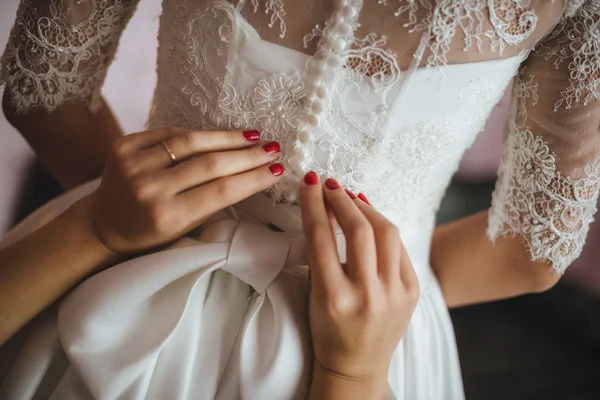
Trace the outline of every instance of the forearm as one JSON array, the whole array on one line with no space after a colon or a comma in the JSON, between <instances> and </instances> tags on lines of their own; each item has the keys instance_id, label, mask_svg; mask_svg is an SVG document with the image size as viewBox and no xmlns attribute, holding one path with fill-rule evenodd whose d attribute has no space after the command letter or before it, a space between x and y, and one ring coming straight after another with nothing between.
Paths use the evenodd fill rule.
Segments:
<instances>
[{"instance_id":1,"label":"forearm","mask_svg":"<svg viewBox=\"0 0 600 400\"><path fill-rule=\"evenodd\" d=\"M388 387L387 374L385 373L357 378L343 377L324 369L318 363L314 363L309 400L337 400L341 399L348 400L360 400L365 399L374 400L385 399Z\"/></svg>"},{"instance_id":2,"label":"forearm","mask_svg":"<svg viewBox=\"0 0 600 400\"><path fill-rule=\"evenodd\" d=\"M74 287L85 278L106 267L115 261L96 239L87 227L84 209L86 198L55 219L23 239L7 247L0 250L0 321L0 346L30 320Z\"/></svg>"},{"instance_id":3,"label":"forearm","mask_svg":"<svg viewBox=\"0 0 600 400\"><path fill-rule=\"evenodd\" d=\"M448 306L453 307L507 298L529 293L540 292L548 289L558 281L559 277L553 273L549 264L530 261L529 253L519 238L501 237L493 244L486 235L487 223L487 211L485 211L438 228L434 233L431 255L431 263L440 283Z\"/></svg>"},{"instance_id":4,"label":"forearm","mask_svg":"<svg viewBox=\"0 0 600 400\"><path fill-rule=\"evenodd\" d=\"M84 103L65 103L50 114L44 110L30 111L25 114L18 114L11 103L9 91L5 90L3 98L3 109L7 119L24 137L37 155L57 180L67 189L99 177L102 173L111 144L122 135L121 129L106 102L93 114Z\"/></svg>"}]
</instances>

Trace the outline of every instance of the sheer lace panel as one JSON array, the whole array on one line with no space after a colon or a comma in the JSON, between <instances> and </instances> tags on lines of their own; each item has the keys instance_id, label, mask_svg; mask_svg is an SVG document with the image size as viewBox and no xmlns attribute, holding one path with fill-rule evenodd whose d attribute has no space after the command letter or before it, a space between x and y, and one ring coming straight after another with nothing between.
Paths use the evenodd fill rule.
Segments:
<instances>
[{"instance_id":1,"label":"sheer lace panel","mask_svg":"<svg viewBox=\"0 0 600 400\"><path fill-rule=\"evenodd\" d=\"M595 213L600 185L600 105L598 99L600 40L597 27L600 22L600 9L597 2L591 1L582 5L562 22L526 63L514 86L513 118L510 125L490 216L489 234L492 239L508 234L520 236L528 246L533 260L549 262L557 273L561 273L579 256Z\"/></svg>"},{"instance_id":2,"label":"sheer lace panel","mask_svg":"<svg viewBox=\"0 0 600 400\"><path fill-rule=\"evenodd\" d=\"M461 153L471 142L518 65L541 40L538 50L528 58L515 87L514 109L490 217L489 237L494 238L506 234L519 235L528 245L533 259L549 261L559 273L579 254L594 212L598 189L599 118L597 106L600 63L598 19L600 0L364 0L234 0L164 0L159 39L158 83L150 126L177 125L197 129L259 128L266 138L282 141L282 157L290 172L273 190L276 196L292 199L291 182L309 168L334 177L353 190L365 192L379 206L410 215L412 209L425 209L431 216L448 179L430 178L437 173L449 178ZM101 85L121 33L135 6L136 0L23 0L2 63L1 77L18 109L23 112L42 107L50 112L71 99L96 106ZM437 87L422 76L421 66L440 72L451 70L445 65L495 61L467 66L473 78L455 71L462 84ZM430 97L421 107L426 110L439 97L447 96L436 112L421 111L412 103L424 96ZM406 109L421 116L408 123L398 117ZM424 89L420 92L411 86L414 80ZM252 60L255 55L272 58ZM339 4L352 4L350 11ZM415 115L402 115L406 121Z\"/></svg>"},{"instance_id":3,"label":"sheer lace panel","mask_svg":"<svg viewBox=\"0 0 600 400\"><path fill-rule=\"evenodd\" d=\"M403 71L413 66L438 66L443 64L488 60L529 50L554 24L561 12L563 6L559 0L495 0L481 1L443 0L436 2L429 0L380 0L365 1L353 45L355 54L360 56L348 60L348 67L370 74L389 74L393 67ZM68 100L80 100L95 107L99 98L100 87L122 31L138 0L22 0L10 41L3 59L0 81L7 84L17 109L22 112L40 106L50 111ZM301 2L285 0L242 0L237 6L265 40L313 55L325 21L333 10L334 1L312 0ZM372 55L374 44L378 50ZM178 1L165 0L166 4ZM571 0L573 10L576 1Z\"/></svg>"},{"instance_id":4,"label":"sheer lace panel","mask_svg":"<svg viewBox=\"0 0 600 400\"><path fill-rule=\"evenodd\" d=\"M308 169L333 177L353 190L365 193L380 207L411 218L430 218L448 180L430 178L436 175L432 170L441 166L444 174L457 166L459 155L471 142L509 82L523 57L517 57L480 66L468 66L475 74L456 72L461 78L461 85L453 84L437 108L447 106L444 112L427 113L427 103L421 106L421 117L412 119L403 116L414 107L410 98L436 96L437 82L429 81L429 73L416 70L405 73L395 51L390 50L391 37L374 32L361 37L358 32L365 27L370 7L387 14L392 28L398 27L398 18L384 6L373 2L365 3L359 17L360 26L351 42L332 42L328 38L333 26L325 26L326 21L309 19L310 15L289 19L301 11L290 2L284 4L286 12L285 26L278 22L269 27L273 19L270 11L261 2L256 10L252 2L230 3L220 0L205 2L178 0L169 2L164 11L159 38L159 80L150 127L173 124L199 129L259 128L265 140L278 140L282 145L282 158L289 172L271 191L277 200L293 201L294 183ZM308 133L303 131L307 114L315 116L316 128ZM291 51L286 44L295 42L301 48L313 46L313 50ZM407 59L412 63L415 49L409 47ZM265 42L265 37L281 46L276 46ZM330 17L317 13L323 19Z\"/></svg>"},{"instance_id":5,"label":"sheer lace panel","mask_svg":"<svg viewBox=\"0 0 600 400\"><path fill-rule=\"evenodd\" d=\"M51 112L66 101L72 100L84 102L93 109L97 107L100 96L100 89L110 62L114 54L119 37L135 7L136 0L23 0L18 10L16 22L1 62L0 83L5 83L10 93L12 101L18 111L23 112L40 107Z\"/></svg>"},{"instance_id":6,"label":"sheer lace panel","mask_svg":"<svg viewBox=\"0 0 600 400\"><path fill-rule=\"evenodd\" d=\"M450 0L379 0L364 2L355 37L358 41L376 34L386 50L393 54L398 65L403 71L413 66L437 66L480 61L513 56L521 52L530 50L558 21L565 6L562 0L498 0L476 1ZM256 28L263 39L312 55L316 47L318 33L333 9L334 1L310 0L303 2L278 0L278 13L274 15L270 1L260 2L255 0L252 7L245 7L241 10L245 18ZM362 43L354 43L356 51Z\"/></svg>"}]
</instances>

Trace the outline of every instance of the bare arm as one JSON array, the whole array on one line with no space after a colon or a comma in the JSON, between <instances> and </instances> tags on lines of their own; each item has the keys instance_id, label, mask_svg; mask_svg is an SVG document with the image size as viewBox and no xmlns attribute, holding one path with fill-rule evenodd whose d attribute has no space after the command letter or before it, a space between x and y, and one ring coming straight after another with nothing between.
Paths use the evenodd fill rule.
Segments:
<instances>
[{"instance_id":1,"label":"bare arm","mask_svg":"<svg viewBox=\"0 0 600 400\"><path fill-rule=\"evenodd\" d=\"M594 30L600 20L600 12L587 2L572 14L565 17L524 63L513 85L512 114L508 126L498 178L490 210L440 228L435 232L432 249L432 264L443 288L448 305L454 306L498 299L547 290L556 283L568 267L580 254L585 243L589 225L594 219L600 186L600 83L597 78L599 69L600 44Z\"/></svg>"},{"instance_id":2,"label":"bare arm","mask_svg":"<svg viewBox=\"0 0 600 400\"><path fill-rule=\"evenodd\" d=\"M43 110L39 110L25 114L19 114L11 102L10 94L6 91L3 100L3 110L8 121L20 132L30 145L35 153L64 188L68 189L100 176L104 167L111 144L123 134L108 105L104 103L96 113L91 113L88 107L80 103L74 103L64 104L52 113L48 113Z\"/></svg>"},{"instance_id":3,"label":"bare arm","mask_svg":"<svg viewBox=\"0 0 600 400\"><path fill-rule=\"evenodd\" d=\"M2 262L0 273L0 346L36 315L57 300L85 278L110 265L112 257L88 230L83 203L79 202L55 219L23 239L7 247L0 250L0 258Z\"/></svg>"},{"instance_id":4,"label":"bare arm","mask_svg":"<svg viewBox=\"0 0 600 400\"><path fill-rule=\"evenodd\" d=\"M547 263L531 261L527 250L520 239L509 237L503 237L492 243L486 234L488 223L488 212L485 211L438 228L435 232L432 245L431 262L440 283L448 307L454 307L507 298L529 293L541 292L549 289L558 282L560 276L554 273Z\"/></svg>"},{"instance_id":5,"label":"bare arm","mask_svg":"<svg viewBox=\"0 0 600 400\"><path fill-rule=\"evenodd\" d=\"M23 0L19 7L9 41L0 61L0 85L4 85L3 108L6 117L21 133L44 163L65 188L69 188L100 176L110 144L122 135L121 129L99 93L114 55L122 32L134 11L138 0L125 0L121 2L110 2L63 0Z\"/></svg>"},{"instance_id":6,"label":"bare arm","mask_svg":"<svg viewBox=\"0 0 600 400\"><path fill-rule=\"evenodd\" d=\"M218 211L271 186L278 180L283 172L282 164L271 164L278 158L279 145L266 148L258 144L260 136L257 131L243 132L193 132L181 129L162 129L132 134L119 140L112 149L99 187L92 193L72 205L57 217L40 226L75 200L72 196L62 200L23 225L0 252L0 345L7 340L31 319L86 278L133 255L170 243L201 224ZM171 148L182 160L175 168L162 144L166 140ZM38 229L25 237L20 236L34 229ZM210 166L218 162L219 170ZM211 154L198 159L198 154Z\"/></svg>"},{"instance_id":7,"label":"bare arm","mask_svg":"<svg viewBox=\"0 0 600 400\"><path fill-rule=\"evenodd\" d=\"M314 364L309 400L337 400L341 399L348 400L360 400L365 399L380 400L385 399L388 387L388 381L387 372L379 375L374 375L364 376L360 378L351 379L326 370L317 363Z\"/></svg>"}]
</instances>

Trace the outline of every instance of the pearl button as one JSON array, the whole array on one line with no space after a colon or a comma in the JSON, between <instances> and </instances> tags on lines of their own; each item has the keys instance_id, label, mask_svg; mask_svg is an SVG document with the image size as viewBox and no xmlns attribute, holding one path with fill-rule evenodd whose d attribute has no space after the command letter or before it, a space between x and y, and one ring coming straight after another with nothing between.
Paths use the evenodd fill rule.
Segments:
<instances>
[{"instance_id":1,"label":"pearl button","mask_svg":"<svg viewBox=\"0 0 600 400\"><path fill-rule=\"evenodd\" d=\"M301 144L306 144L310 142L310 134L308 131L304 130L301 130L298 135L298 139Z\"/></svg>"},{"instance_id":2,"label":"pearl button","mask_svg":"<svg viewBox=\"0 0 600 400\"><path fill-rule=\"evenodd\" d=\"M314 113L318 115L324 111L324 106L321 100L315 100L314 101L312 104L311 108Z\"/></svg>"},{"instance_id":3,"label":"pearl button","mask_svg":"<svg viewBox=\"0 0 600 400\"><path fill-rule=\"evenodd\" d=\"M340 14L344 19L349 20L355 17L356 15L356 10L354 7L347 5L345 6L343 6L340 10Z\"/></svg>"},{"instance_id":4,"label":"pearl button","mask_svg":"<svg viewBox=\"0 0 600 400\"><path fill-rule=\"evenodd\" d=\"M319 59L314 62L314 68L313 72L317 72L319 73L325 70L326 66L325 61L320 59Z\"/></svg>"},{"instance_id":5,"label":"pearl button","mask_svg":"<svg viewBox=\"0 0 600 400\"><path fill-rule=\"evenodd\" d=\"M336 39L338 40L332 40L331 45L333 52L337 53L338 54L342 53L347 47L347 43L345 40L341 39Z\"/></svg>"},{"instance_id":6,"label":"pearl button","mask_svg":"<svg viewBox=\"0 0 600 400\"><path fill-rule=\"evenodd\" d=\"M310 96L311 93L315 93L318 89L320 86L320 74L318 78L314 77L315 79L309 79L309 81L307 85L307 90L308 96L306 97Z\"/></svg>"},{"instance_id":7,"label":"pearl button","mask_svg":"<svg viewBox=\"0 0 600 400\"><path fill-rule=\"evenodd\" d=\"M317 85L321 78L322 73L318 71L314 70L310 71L309 70L308 76L309 86L315 88L316 88Z\"/></svg>"},{"instance_id":8,"label":"pearl button","mask_svg":"<svg viewBox=\"0 0 600 400\"><path fill-rule=\"evenodd\" d=\"M328 90L326 87L322 86L318 86L315 91L315 95L316 94L318 98L324 99L326 98L328 94Z\"/></svg>"},{"instance_id":9,"label":"pearl button","mask_svg":"<svg viewBox=\"0 0 600 400\"><path fill-rule=\"evenodd\" d=\"M305 161L306 157L305 153L304 152L301 148L298 148L294 150L294 155L298 161L303 162L301 161Z\"/></svg>"},{"instance_id":10,"label":"pearl button","mask_svg":"<svg viewBox=\"0 0 600 400\"><path fill-rule=\"evenodd\" d=\"M319 124L319 120L317 116L313 114L312 114L307 117L307 122L313 127L317 127Z\"/></svg>"},{"instance_id":11,"label":"pearl button","mask_svg":"<svg viewBox=\"0 0 600 400\"><path fill-rule=\"evenodd\" d=\"M348 23L344 22L341 22L335 27L335 31L339 34L345 36L351 33L351 27Z\"/></svg>"}]
</instances>

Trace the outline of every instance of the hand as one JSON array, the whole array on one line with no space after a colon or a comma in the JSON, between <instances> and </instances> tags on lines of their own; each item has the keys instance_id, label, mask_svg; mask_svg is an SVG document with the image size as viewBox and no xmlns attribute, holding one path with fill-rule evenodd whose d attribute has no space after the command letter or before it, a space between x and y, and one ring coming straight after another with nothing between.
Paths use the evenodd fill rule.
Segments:
<instances>
[{"instance_id":1,"label":"hand","mask_svg":"<svg viewBox=\"0 0 600 400\"><path fill-rule=\"evenodd\" d=\"M200 132L174 128L156 130L137 133L122 138L115 145L107 163L100 187L90 196L87 207L90 227L104 246L117 255L126 255L142 251L171 242L198 226L215 213L273 185L284 171L281 164L269 164L277 159L280 148L276 142L258 146L259 135L258 131ZM176 156L177 164L170 158L169 150Z\"/></svg>"},{"instance_id":2,"label":"hand","mask_svg":"<svg viewBox=\"0 0 600 400\"><path fill-rule=\"evenodd\" d=\"M329 179L321 186L315 173L311 172L306 175L301 188L301 201L303 225L306 238L310 268L309 318L315 357L316 366L336 375L354 380L375 375L387 377L391 357L407 327L419 296L419 285L412 265L404 248L397 228L367 203L366 197L360 195L359 199L351 193L343 190L336 181ZM347 263L342 265L338 256L332 223L336 219L346 237Z\"/></svg>"}]
</instances>

